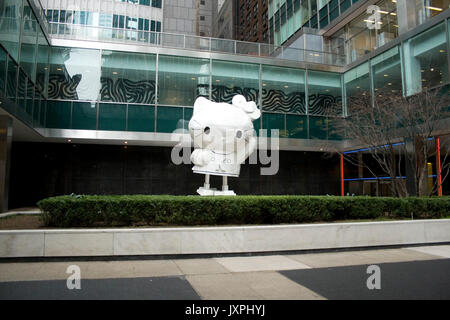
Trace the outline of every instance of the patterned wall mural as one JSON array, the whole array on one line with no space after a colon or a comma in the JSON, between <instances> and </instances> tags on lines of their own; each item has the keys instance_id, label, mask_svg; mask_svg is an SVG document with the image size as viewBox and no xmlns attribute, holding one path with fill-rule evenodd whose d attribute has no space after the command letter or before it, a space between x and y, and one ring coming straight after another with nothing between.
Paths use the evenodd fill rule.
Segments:
<instances>
[{"instance_id":1,"label":"patterned wall mural","mask_svg":"<svg viewBox=\"0 0 450 320\"><path fill-rule=\"evenodd\" d=\"M101 101L114 102L143 103L141 104L154 104L155 100L155 81L151 80L143 81L134 81L127 79L114 79L102 77L100 95ZM269 89L262 89L263 111L271 112L306 114L305 92L293 92L286 94L283 90ZM76 89L81 79L78 75L71 78L63 75L51 75L49 79L48 94L49 99L61 99L78 100ZM234 95L239 94L243 95L249 100L258 102L259 90L252 88L248 88L220 86L214 85L212 88L212 99L217 102L223 102L230 103ZM318 115L325 115L326 110L334 104L341 102L342 97L328 94L317 93L309 95L308 104L309 110L309 114ZM206 94L209 90L209 84L201 84L197 86L196 97L201 96L207 96Z\"/></svg>"}]
</instances>

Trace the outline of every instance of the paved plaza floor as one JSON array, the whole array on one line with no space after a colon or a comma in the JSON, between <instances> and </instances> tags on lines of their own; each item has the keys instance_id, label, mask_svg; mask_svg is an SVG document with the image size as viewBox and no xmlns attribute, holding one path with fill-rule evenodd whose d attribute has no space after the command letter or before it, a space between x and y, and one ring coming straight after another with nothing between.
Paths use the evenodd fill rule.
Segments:
<instances>
[{"instance_id":1,"label":"paved plaza floor","mask_svg":"<svg viewBox=\"0 0 450 320\"><path fill-rule=\"evenodd\" d=\"M334 252L293 254L185 259L109 261L19 262L0 262L0 300L9 299L115 299L176 300L308 300L339 299L450 299L450 245L429 246L375 250L361 250ZM80 268L80 289L69 289L67 285L70 274L66 273L68 267L74 265ZM369 278L375 274L367 270L372 264L379 267L379 288L368 289L368 282L375 283Z\"/></svg>"}]
</instances>

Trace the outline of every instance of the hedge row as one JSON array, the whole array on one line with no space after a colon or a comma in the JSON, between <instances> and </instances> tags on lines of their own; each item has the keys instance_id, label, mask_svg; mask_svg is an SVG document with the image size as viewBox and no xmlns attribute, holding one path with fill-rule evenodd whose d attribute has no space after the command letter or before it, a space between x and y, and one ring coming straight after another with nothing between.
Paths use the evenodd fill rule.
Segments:
<instances>
[{"instance_id":1,"label":"hedge row","mask_svg":"<svg viewBox=\"0 0 450 320\"><path fill-rule=\"evenodd\" d=\"M248 196L226 197L172 196L151 196L137 195L135 196L64 196L49 198L39 201L38 205L43 213L42 217L46 226L57 227L129 226L138 224L153 225L188 225L273 224L338 221L342 220L375 219L384 217L398 219L415 217L414 219L450 217L450 197L438 198L382 198L360 197L292 196Z\"/></svg>"}]
</instances>

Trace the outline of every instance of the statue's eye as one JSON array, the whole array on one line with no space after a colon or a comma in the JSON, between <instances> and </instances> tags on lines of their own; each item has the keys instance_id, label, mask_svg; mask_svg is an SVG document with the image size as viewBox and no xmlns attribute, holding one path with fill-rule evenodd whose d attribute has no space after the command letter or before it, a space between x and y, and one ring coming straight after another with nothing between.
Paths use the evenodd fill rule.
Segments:
<instances>
[{"instance_id":1,"label":"statue's eye","mask_svg":"<svg viewBox=\"0 0 450 320\"><path fill-rule=\"evenodd\" d=\"M204 133L207 135L209 135L210 131L210 128L209 127L205 127L204 129Z\"/></svg>"},{"instance_id":2,"label":"statue's eye","mask_svg":"<svg viewBox=\"0 0 450 320\"><path fill-rule=\"evenodd\" d=\"M242 131L240 130L239 129L236 133L236 136L239 140L242 136Z\"/></svg>"}]
</instances>

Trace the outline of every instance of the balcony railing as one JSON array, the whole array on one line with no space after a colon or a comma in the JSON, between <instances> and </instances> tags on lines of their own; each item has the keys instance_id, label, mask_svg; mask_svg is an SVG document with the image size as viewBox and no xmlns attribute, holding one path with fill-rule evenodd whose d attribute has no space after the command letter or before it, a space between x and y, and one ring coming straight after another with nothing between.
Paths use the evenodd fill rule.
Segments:
<instances>
[{"instance_id":1,"label":"balcony railing","mask_svg":"<svg viewBox=\"0 0 450 320\"><path fill-rule=\"evenodd\" d=\"M303 49L292 48L261 43L238 41L234 40L178 34L115 28L59 23L50 22L48 31L52 38L61 39L96 41L144 45L160 47L193 50L240 55L271 58L336 66L345 66L345 56L333 53Z\"/></svg>"}]
</instances>

